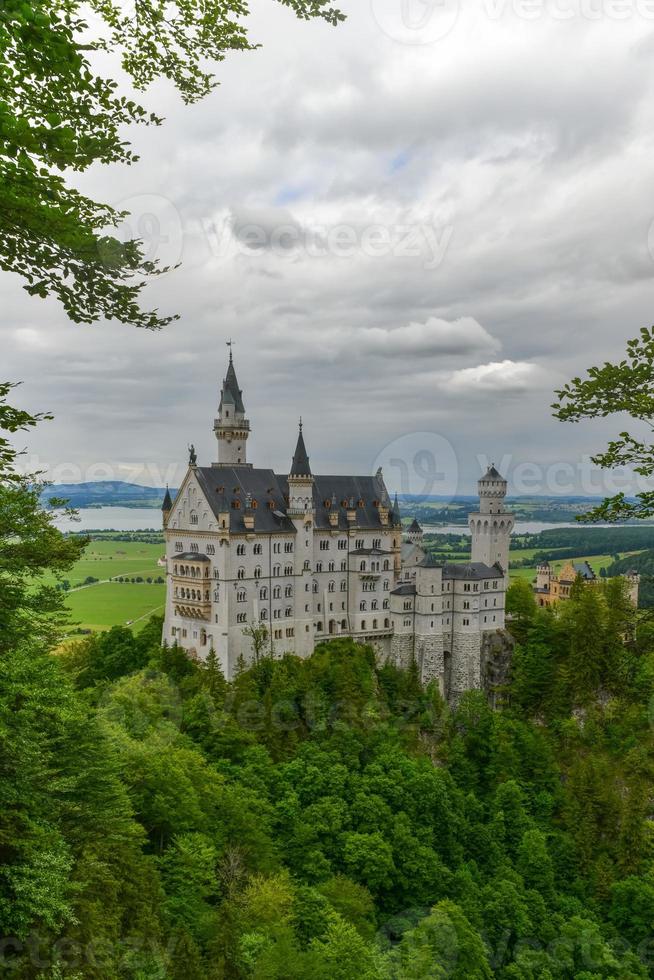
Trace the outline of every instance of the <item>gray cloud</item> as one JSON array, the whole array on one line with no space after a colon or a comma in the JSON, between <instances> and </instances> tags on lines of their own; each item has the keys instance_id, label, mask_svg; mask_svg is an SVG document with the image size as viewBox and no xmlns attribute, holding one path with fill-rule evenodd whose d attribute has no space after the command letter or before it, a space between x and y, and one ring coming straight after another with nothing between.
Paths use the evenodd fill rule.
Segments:
<instances>
[{"instance_id":1,"label":"gray cloud","mask_svg":"<svg viewBox=\"0 0 654 980\"><path fill-rule=\"evenodd\" d=\"M371 467L384 445L411 432L440 432L455 446L465 491L478 474L480 453L515 461L578 461L620 427L610 422L565 427L550 418L551 388L593 362L620 356L625 340L651 321L654 176L650 163L654 114L651 24L642 19L557 22L546 16L532 23L465 9L447 37L429 46L393 43L362 4L341 28L296 23L290 12L260 4L255 20L263 50L229 60L220 70L222 85L204 104L187 109L163 88L152 94L152 106L169 117L162 130L134 134L142 161L130 169L98 170L79 179L81 189L132 208L131 225L163 262L181 257L182 267L149 285L144 302L181 313L181 321L156 335L108 323L89 328L68 324L55 302L29 299L14 276L0 277L3 316L0 324L1 376L26 382L15 396L27 407L52 410L57 418L23 439L42 463L113 467L117 473L155 483L147 462L166 472L185 462L187 442L194 441L204 461L215 457L212 427L229 336L253 429L251 459L283 469L292 454L297 416L302 413L313 466L332 471ZM248 226L260 228L265 238L257 247L243 232Z\"/></svg>"}]
</instances>

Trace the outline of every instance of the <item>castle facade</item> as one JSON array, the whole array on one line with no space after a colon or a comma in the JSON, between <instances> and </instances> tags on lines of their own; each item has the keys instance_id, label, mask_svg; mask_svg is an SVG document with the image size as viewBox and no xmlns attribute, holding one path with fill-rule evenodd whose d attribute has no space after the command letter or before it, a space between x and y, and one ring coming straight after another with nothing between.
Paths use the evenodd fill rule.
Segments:
<instances>
[{"instance_id":1,"label":"castle facade","mask_svg":"<svg viewBox=\"0 0 654 980\"><path fill-rule=\"evenodd\" d=\"M163 507L167 573L167 593L163 640L203 660L213 647L227 679L232 677L242 657L247 663L258 653L309 656L319 641L334 636L348 636L374 647L379 658L406 667L415 659L424 682L436 678L443 694L455 701L464 691L481 686L483 649L487 640L503 629L510 535L514 519L504 506L507 483L492 466L479 482L480 509L468 517L473 542L470 564L436 563L424 551L421 528L415 521L404 535L397 498L391 502L381 470L374 475L317 475L312 472L301 423L289 472L282 475L247 462L249 426L231 354L214 426L219 460L206 467L198 465L192 446L188 470L174 501L167 492Z\"/></svg>"}]
</instances>

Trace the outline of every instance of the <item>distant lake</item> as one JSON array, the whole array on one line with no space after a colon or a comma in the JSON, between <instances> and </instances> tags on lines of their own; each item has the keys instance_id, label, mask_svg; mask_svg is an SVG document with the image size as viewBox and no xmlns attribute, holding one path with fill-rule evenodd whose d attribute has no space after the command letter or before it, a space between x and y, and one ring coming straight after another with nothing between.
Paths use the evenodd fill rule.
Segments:
<instances>
[{"instance_id":1,"label":"distant lake","mask_svg":"<svg viewBox=\"0 0 654 980\"><path fill-rule=\"evenodd\" d=\"M103 507L101 508L80 508L78 512L80 520L74 523L63 520L57 522L59 527L64 530L82 531L89 530L106 530L129 531L153 529L159 531L163 529L160 509L113 507ZM613 526L611 525L585 525L574 522L569 523L559 522L516 522L513 534L536 533L550 529L571 528L581 529ZM427 533L454 534L470 534L467 525L430 525L425 524L422 529Z\"/></svg>"},{"instance_id":2,"label":"distant lake","mask_svg":"<svg viewBox=\"0 0 654 980\"><path fill-rule=\"evenodd\" d=\"M632 524L628 525L592 524L587 525L579 522L528 522L516 522L512 533L516 535L525 534L535 534L551 529L574 528L580 530L630 526L644 526L641 521L638 525ZM466 525L429 525L425 524L421 526L425 533L453 534L462 534L469 535L470 531Z\"/></svg>"},{"instance_id":3,"label":"distant lake","mask_svg":"<svg viewBox=\"0 0 654 980\"><path fill-rule=\"evenodd\" d=\"M162 531L162 517L160 509L152 508L101 507L103 508L78 508L79 521L72 522L62 519L57 521L57 526L63 530L79 531L94 530L111 530L124 531L147 530L153 529L157 531Z\"/></svg>"}]
</instances>

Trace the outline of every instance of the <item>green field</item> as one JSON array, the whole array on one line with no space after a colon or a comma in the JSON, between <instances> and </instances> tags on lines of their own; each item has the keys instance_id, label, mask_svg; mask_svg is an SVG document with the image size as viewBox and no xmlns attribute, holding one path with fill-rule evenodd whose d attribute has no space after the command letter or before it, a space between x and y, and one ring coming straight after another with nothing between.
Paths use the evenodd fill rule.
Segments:
<instances>
[{"instance_id":1,"label":"green field","mask_svg":"<svg viewBox=\"0 0 654 980\"><path fill-rule=\"evenodd\" d=\"M121 583L107 581L120 577L151 579L165 576L165 570L156 564L164 552L164 545L128 541L94 540L89 543L83 557L62 577L71 585L66 597L66 605L70 609L73 629L103 630L115 625L133 624L135 630L142 628L150 614L162 612L165 600L165 584ZM83 585L89 575L100 580L96 584ZM48 577L44 580L51 583L58 581L53 577Z\"/></svg>"},{"instance_id":2,"label":"green field","mask_svg":"<svg viewBox=\"0 0 654 980\"><path fill-rule=\"evenodd\" d=\"M165 600L165 585L131 584L122 584L108 583L83 588L68 595L66 604L71 611L73 621L82 629L103 630L115 625L124 625L133 624L134 630L139 630L146 622L149 615L163 612Z\"/></svg>"}]
</instances>

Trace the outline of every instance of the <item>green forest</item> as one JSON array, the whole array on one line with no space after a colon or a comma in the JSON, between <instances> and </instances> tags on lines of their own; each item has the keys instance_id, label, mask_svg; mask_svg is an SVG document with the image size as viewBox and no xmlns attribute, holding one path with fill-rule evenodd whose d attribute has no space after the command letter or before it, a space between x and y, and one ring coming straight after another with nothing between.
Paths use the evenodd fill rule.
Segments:
<instances>
[{"instance_id":1,"label":"green forest","mask_svg":"<svg viewBox=\"0 0 654 980\"><path fill-rule=\"evenodd\" d=\"M161 621L154 619L138 636L121 627L77 641L57 656L25 639L0 660L1 808L2 865L0 887L4 970L15 978L358 978L639 978L654 974L651 791L654 758L650 699L654 691L654 636L646 625L634 633L634 614L616 578L597 589L581 588L556 612L537 610L524 582L513 585L510 597L516 643L511 684L501 694L503 708L492 712L483 693L472 692L451 712L433 686L422 687L415 672L376 664L372 650L345 639L323 644L309 660L263 658L227 684L213 656L197 665L179 649L159 646Z\"/></svg>"}]
</instances>

